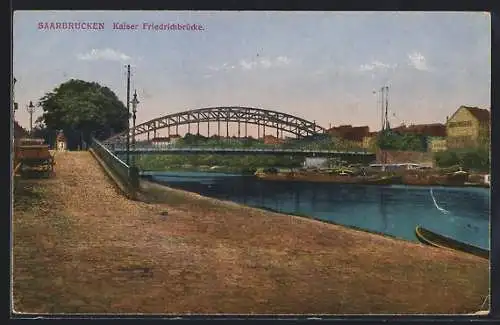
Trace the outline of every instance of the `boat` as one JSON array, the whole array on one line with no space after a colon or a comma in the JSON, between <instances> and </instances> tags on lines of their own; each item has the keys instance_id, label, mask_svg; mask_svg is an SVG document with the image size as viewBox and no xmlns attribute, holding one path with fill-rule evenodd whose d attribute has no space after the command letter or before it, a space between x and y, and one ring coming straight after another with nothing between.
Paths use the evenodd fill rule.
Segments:
<instances>
[{"instance_id":1,"label":"boat","mask_svg":"<svg viewBox=\"0 0 500 325\"><path fill-rule=\"evenodd\" d=\"M438 234L420 226L417 226L415 230L416 237L421 243L436 247L455 250L471 254L482 258L489 259L490 252L488 250L459 241L443 235Z\"/></svg>"},{"instance_id":2,"label":"boat","mask_svg":"<svg viewBox=\"0 0 500 325\"><path fill-rule=\"evenodd\" d=\"M376 184L381 185L398 184L402 184L402 176L355 176L348 173L332 174L310 173L293 172L287 173L277 173L267 172L259 170L254 175L260 179L264 180L281 181L279 180L286 181L284 180L319 182L326 182L346 184Z\"/></svg>"},{"instance_id":3,"label":"boat","mask_svg":"<svg viewBox=\"0 0 500 325\"><path fill-rule=\"evenodd\" d=\"M403 182L403 176L401 175L396 175L394 176L385 176L373 178L368 178L363 182L366 184L376 184L385 185L398 184L402 184Z\"/></svg>"}]
</instances>

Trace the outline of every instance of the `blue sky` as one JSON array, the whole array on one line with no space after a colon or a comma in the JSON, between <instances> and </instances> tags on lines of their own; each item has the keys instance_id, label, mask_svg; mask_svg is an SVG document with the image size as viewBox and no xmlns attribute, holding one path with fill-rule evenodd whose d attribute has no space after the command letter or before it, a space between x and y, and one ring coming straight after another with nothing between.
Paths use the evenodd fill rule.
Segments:
<instances>
[{"instance_id":1,"label":"blue sky","mask_svg":"<svg viewBox=\"0 0 500 325\"><path fill-rule=\"evenodd\" d=\"M29 127L29 116L25 108L30 100L36 101L59 84L71 78L98 82L109 87L125 102L126 98L126 64L132 64L132 90L137 89L139 100L138 123L170 113L210 106L251 106L281 111L315 121L325 127L342 124L367 125L373 130L380 129L380 109L373 91L386 84L390 86L389 107L392 124L442 122L462 104L490 108L490 16L485 13L393 12L241 12L111 11L105 12L79 11L17 11L14 17L13 73L18 80L14 95L20 107L15 117L24 127ZM154 23L186 23L203 25L204 31L150 31L146 30L122 31L112 29L113 22L133 24ZM38 22L74 22L104 22L105 30L38 30Z\"/></svg>"}]
</instances>

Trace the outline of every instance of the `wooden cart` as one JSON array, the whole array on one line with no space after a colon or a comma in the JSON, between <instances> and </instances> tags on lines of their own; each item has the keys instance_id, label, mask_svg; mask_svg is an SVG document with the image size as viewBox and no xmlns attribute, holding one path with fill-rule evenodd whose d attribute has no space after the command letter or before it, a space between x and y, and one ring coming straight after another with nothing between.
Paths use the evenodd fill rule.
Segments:
<instances>
[{"instance_id":1,"label":"wooden cart","mask_svg":"<svg viewBox=\"0 0 500 325\"><path fill-rule=\"evenodd\" d=\"M53 155L51 155L48 145L40 144L27 144L21 143L16 147L15 160L15 172L21 175L51 176L53 172L55 163Z\"/></svg>"}]
</instances>

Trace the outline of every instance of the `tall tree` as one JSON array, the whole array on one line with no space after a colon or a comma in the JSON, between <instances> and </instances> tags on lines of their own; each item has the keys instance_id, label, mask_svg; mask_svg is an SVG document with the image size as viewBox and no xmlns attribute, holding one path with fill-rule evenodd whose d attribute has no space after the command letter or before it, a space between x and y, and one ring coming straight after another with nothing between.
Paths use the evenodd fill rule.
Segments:
<instances>
[{"instance_id":1,"label":"tall tree","mask_svg":"<svg viewBox=\"0 0 500 325\"><path fill-rule=\"evenodd\" d=\"M118 98L115 93L107 87L102 86L95 82L71 79L55 88L52 92L47 93L40 100L39 104L43 109L44 112L41 119L45 125L49 134L53 134L62 129L68 140L68 147L71 149L81 145L83 141L88 142L92 134L101 139L107 138L113 134L119 132L126 130L129 115L126 107Z\"/></svg>"}]
</instances>

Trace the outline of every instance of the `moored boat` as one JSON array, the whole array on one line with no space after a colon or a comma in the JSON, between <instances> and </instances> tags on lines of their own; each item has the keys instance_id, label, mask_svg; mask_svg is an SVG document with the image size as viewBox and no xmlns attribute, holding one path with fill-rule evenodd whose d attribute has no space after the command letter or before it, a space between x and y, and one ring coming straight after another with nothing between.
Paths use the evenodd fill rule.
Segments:
<instances>
[{"instance_id":1,"label":"moored boat","mask_svg":"<svg viewBox=\"0 0 500 325\"><path fill-rule=\"evenodd\" d=\"M420 226L417 226L415 230L416 237L421 243L437 247L456 250L475 255L484 258L488 259L490 254L489 250L484 249L479 247L468 244L446 236L438 234Z\"/></svg>"}]
</instances>

